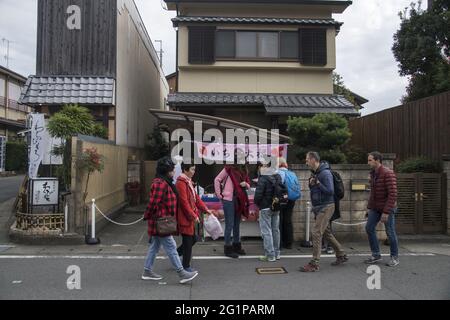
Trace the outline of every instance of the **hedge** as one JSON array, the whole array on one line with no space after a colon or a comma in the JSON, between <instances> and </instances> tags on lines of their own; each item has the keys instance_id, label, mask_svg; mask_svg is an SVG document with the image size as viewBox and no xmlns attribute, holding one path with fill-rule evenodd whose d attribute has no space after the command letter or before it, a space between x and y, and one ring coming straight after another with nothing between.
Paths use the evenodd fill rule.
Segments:
<instances>
[{"instance_id":1,"label":"hedge","mask_svg":"<svg viewBox=\"0 0 450 320\"><path fill-rule=\"evenodd\" d=\"M6 142L6 156L5 167L6 171L12 171L25 172L27 167L28 158L27 145L25 142L11 142Z\"/></svg>"}]
</instances>

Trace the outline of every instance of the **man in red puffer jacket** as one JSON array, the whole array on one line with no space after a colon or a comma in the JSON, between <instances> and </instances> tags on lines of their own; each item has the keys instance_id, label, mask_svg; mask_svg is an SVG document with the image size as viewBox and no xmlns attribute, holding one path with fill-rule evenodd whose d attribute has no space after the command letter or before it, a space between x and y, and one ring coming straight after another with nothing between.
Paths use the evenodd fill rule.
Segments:
<instances>
[{"instance_id":1,"label":"man in red puffer jacket","mask_svg":"<svg viewBox=\"0 0 450 320\"><path fill-rule=\"evenodd\" d=\"M373 152L368 155L368 163L371 168L370 179L370 185L371 189L368 207L368 220L366 226L367 233L372 254L372 256L364 262L371 265L381 261L381 256L378 239L376 233L376 226L380 221L385 224L385 228L389 239L391 259L387 266L393 267L399 264L398 253L398 242L395 227L395 214L397 211L397 180L394 172L388 168L382 165L382 155L378 152Z\"/></svg>"}]
</instances>

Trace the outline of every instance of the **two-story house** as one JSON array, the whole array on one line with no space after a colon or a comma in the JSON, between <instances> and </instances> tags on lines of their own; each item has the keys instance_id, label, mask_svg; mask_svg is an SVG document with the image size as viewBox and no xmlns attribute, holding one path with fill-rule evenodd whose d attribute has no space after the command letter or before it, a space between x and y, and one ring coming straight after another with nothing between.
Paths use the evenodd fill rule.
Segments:
<instances>
[{"instance_id":1,"label":"two-story house","mask_svg":"<svg viewBox=\"0 0 450 320\"><path fill-rule=\"evenodd\" d=\"M168 102L171 110L198 113L230 119L263 128L277 128L282 133L286 133L288 116L307 116L319 113L330 112L352 117L359 115L352 104L342 96L333 94L332 72L336 67L336 39L342 24L333 19L332 15L342 13L353 2L346 0L165 0L169 10L176 10L177 16L172 20L177 33L177 92L169 95Z\"/></svg>"},{"instance_id":2,"label":"two-story house","mask_svg":"<svg viewBox=\"0 0 450 320\"><path fill-rule=\"evenodd\" d=\"M31 112L31 108L18 102L20 97L21 91L25 84L27 79L23 76L13 71L2 66L0 66L0 136L10 139L15 139L17 136L17 132L25 129L25 124L28 113Z\"/></svg>"},{"instance_id":3,"label":"two-story house","mask_svg":"<svg viewBox=\"0 0 450 320\"><path fill-rule=\"evenodd\" d=\"M148 112L148 108L164 109L169 89L155 49L134 1L135 0L104 0L100 1L84 0L38 0L37 54L36 74L29 77L23 92L21 102L35 107L37 111L50 115L59 110L66 104L76 104L89 108L94 117L108 129L108 139L119 145L143 148L147 140L147 135L151 132L154 120Z\"/></svg>"}]
</instances>

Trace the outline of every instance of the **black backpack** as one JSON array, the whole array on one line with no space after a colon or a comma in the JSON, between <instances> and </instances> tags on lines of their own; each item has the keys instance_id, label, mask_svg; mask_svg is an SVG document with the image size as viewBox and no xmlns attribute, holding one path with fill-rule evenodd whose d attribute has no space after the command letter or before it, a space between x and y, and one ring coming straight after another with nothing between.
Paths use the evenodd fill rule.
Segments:
<instances>
[{"instance_id":1,"label":"black backpack","mask_svg":"<svg viewBox=\"0 0 450 320\"><path fill-rule=\"evenodd\" d=\"M282 183L281 178L278 174L274 176L269 178L272 183L273 189L274 190L272 200L271 210L274 211L279 211L287 206L289 200L288 197L288 191L285 185Z\"/></svg>"},{"instance_id":2,"label":"black backpack","mask_svg":"<svg viewBox=\"0 0 450 320\"><path fill-rule=\"evenodd\" d=\"M331 172L333 177L333 181L335 194L335 199L339 201L339 200L343 199L343 198L345 194L345 190L343 181L339 173L335 171L330 169Z\"/></svg>"}]
</instances>

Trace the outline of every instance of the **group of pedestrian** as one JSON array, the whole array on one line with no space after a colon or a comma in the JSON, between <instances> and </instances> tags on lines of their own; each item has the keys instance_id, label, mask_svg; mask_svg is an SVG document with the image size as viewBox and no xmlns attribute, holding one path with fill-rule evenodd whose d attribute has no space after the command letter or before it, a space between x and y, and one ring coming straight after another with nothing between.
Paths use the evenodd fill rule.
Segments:
<instances>
[{"instance_id":1,"label":"group of pedestrian","mask_svg":"<svg viewBox=\"0 0 450 320\"><path fill-rule=\"evenodd\" d=\"M148 232L150 239L149 241L150 245L142 276L142 280L163 280L162 276L154 272L153 264L162 245L173 266L177 272L180 278L180 283L185 283L189 282L198 276L198 272L191 267L192 248L196 241L195 226L200 220L201 213L212 214L196 193L192 179L195 174L196 167L192 164L182 164L181 169L181 173L174 185L173 180L175 172L175 165L169 156L161 159L157 163L156 176L152 183L150 193L150 199L143 218L148 221ZM173 235L181 235L182 239L181 245L178 249ZM170 229L170 221L173 224L171 232L161 232L162 228L166 230ZM182 262L180 256L182 256Z\"/></svg>"},{"instance_id":2,"label":"group of pedestrian","mask_svg":"<svg viewBox=\"0 0 450 320\"><path fill-rule=\"evenodd\" d=\"M195 190L193 180L196 168L193 164L181 164L182 173L173 184L175 165L169 156L158 161L156 170L157 174L151 186L150 198L144 217L148 221L149 249L142 276L143 280L161 280L163 277L155 273L153 267L156 256L162 246L180 278L180 283L186 283L194 279L199 273L191 267L192 249L197 240L195 229L203 213L211 214ZM259 164L254 197L254 202L259 209L259 223L265 254L258 259L265 262L275 262L281 258L281 249L292 249L294 240L293 235L292 215L295 204L301 197L301 188L296 174L290 170L285 159L279 158L274 166L268 161ZM313 256L311 261L299 270L303 272L317 272L319 268L323 239L337 256L332 266L340 266L349 260L341 245L334 236L331 228L332 222L339 217L339 201L343 196L343 184L327 162L321 161L319 153L311 151L307 153L305 161L312 173L308 183L315 222L312 234ZM397 198L396 177L392 170L382 165L382 155L378 152L373 152L368 155L368 163L371 168L370 177L371 190L369 199L366 229L372 254L364 263L371 264L377 263L382 259L376 232L376 226L380 221L385 224L391 251L391 257L387 265L393 267L399 264L398 253L398 244L395 228L395 214L397 210ZM222 203L225 217L224 244L224 254L232 259L246 254L241 242L240 227L242 217L249 217L249 202L248 191L251 186L247 165L235 163L224 167L214 180L215 193ZM170 234L162 234L160 230L166 230L172 221L175 226ZM182 235L182 244L178 249L173 235Z\"/></svg>"}]
</instances>

